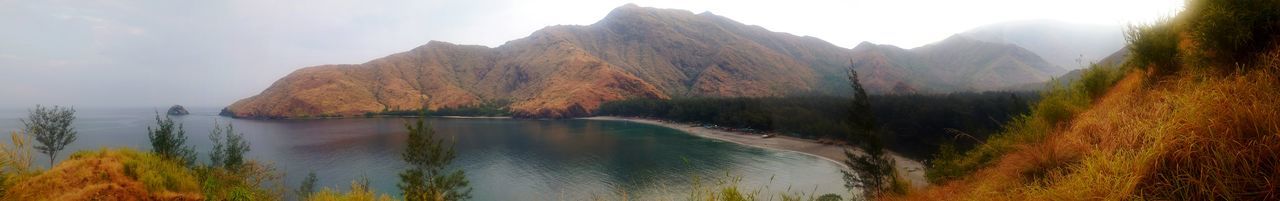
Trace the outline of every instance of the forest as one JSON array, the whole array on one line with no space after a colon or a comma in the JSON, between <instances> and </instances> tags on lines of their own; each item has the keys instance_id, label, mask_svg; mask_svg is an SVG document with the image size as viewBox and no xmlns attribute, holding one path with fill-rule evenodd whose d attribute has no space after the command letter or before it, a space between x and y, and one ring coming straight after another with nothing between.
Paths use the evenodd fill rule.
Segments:
<instances>
[{"instance_id":1,"label":"forest","mask_svg":"<svg viewBox=\"0 0 1280 201\"><path fill-rule=\"evenodd\" d=\"M1001 123L1028 112L1029 104L1038 100L1040 95L1036 92L965 92L946 94L874 95L869 98L877 132L881 133L889 149L913 158L927 158L937 152L939 145L950 144L962 149L970 147L1001 128ZM812 139L826 139L845 140L851 130L847 122L852 112L865 112L850 109L851 98L832 96L802 96L798 97L728 98L697 97L693 98L674 98L669 100L647 99L635 99L607 102L596 111L595 115L653 118L682 122L761 131L775 131L791 136Z\"/></svg>"}]
</instances>

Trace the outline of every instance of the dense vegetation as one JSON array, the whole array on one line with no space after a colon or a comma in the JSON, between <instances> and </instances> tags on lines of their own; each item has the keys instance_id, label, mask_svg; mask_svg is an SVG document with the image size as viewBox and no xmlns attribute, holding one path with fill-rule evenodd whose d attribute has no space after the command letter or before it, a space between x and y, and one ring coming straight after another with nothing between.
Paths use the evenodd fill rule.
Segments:
<instances>
[{"instance_id":1,"label":"dense vegetation","mask_svg":"<svg viewBox=\"0 0 1280 201\"><path fill-rule=\"evenodd\" d=\"M782 131L795 136L807 138L844 138L852 129L845 123L849 114L849 99L829 96L809 96L805 97L731 98L711 98L707 97L677 98L668 100L652 99L631 99L604 103L597 111L596 115L643 117L664 119L672 121L711 124L724 127L741 128L766 131Z\"/></svg>"},{"instance_id":2,"label":"dense vegetation","mask_svg":"<svg viewBox=\"0 0 1280 201\"><path fill-rule=\"evenodd\" d=\"M985 140L992 134L997 132L1005 122L1029 112L1029 104L1040 99L1038 92L965 92L935 95L921 94L871 96L871 108L888 145L893 150L911 158L928 158L944 145L953 146L957 149L966 150Z\"/></svg>"},{"instance_id":3,"label":"dense vegetation","mask_svg":"<svg viewBox=\"0 0 1280 201\"><path fill-rule=\"evenodd\" d=\"M888 148L913 158L926 158L937 151L937 146L951 142L960 147L970 147L1001 128L1001 123L1028 112L1028 103L1039 99L1039 94L1032 92L975 92L934 95L923 94L903 95L875 95L869 97L870 109L876 120L876 131L882 133ZM806 138L821 138L844 139L848 133L853 132L849 122L851 99L846 97L822 96L798 97L734 98L675 98L668 100L646 99L633 99L609 102L602 105L596 114L600 115L656 118L682 122L710 124L729 127L782 132L788 135Z\"/></svg>"},{"instance_id":4,"label":"dense vegetation","mask_svg":"<svg viewBox=\"0 0 1280 201\"><path fill-rule=\"evenodd\" d=\"M476 105L469 105L454 107L447 107L424 111L426 116L477 116L490 117L511 116L512 114L509 108L511 101L503 99L504 100L495 100L485 101ZM386 110L386 111L375 113L366 113L365 116L370 117L383 115L388 116L415 116L424 115L423 110Z\"/></svg>"},{"instance_id":5,"label":"dense vegetation","mask_svg":"<svg viewBox=\"0 0 1280 201\"><path fill-rule=\"evenodd\" d=\"M861 85L856 72L851 67L849 77L854 93L850 105L847 121L852 130L848 135L847 139L856 144L861 153L856 155L848 146L844 150L845 159L841 162L848 168L841 171L845 185L850 191L861 191L861 198L873 198L888 194L900 195L905 193L910 184L900 177L894 158L887 153L880 131L875 133L876 121L872 114L864 111L869 111L871 106L867 93Z\"/></svg>"}]
</instances>

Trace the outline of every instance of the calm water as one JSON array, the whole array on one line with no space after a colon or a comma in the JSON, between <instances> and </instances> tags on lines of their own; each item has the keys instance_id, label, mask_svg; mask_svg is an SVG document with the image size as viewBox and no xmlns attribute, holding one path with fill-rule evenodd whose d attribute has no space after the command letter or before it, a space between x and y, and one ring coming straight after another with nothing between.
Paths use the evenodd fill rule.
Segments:
<instances>
[{"instance_id":1,"label":"calm water","mask_svg":"<svg viewBox=\"0 0 1280 201\"><path fill-rule=\"evenodd\" d=\"M694 174L705 179L726 179L726 175L741 177L741 184L751 189L763 188L767 195L775 195L779 192L834 193L845 195L837 164L803 154L762 149L696 137L669 128L626 122L579 120L438 119L433 118L428 121L440 135L456 140L457 157L452 166L465 170L473 188L474 200L580 200L594 197L615 198L625 193L629 198L647 200L683 199L687 194ZM392 118L310 120L245 120L216 116L217 108L194 108L191 115L174 118L185 126L189 141L200 153L201 160L207 160L205 153L211 146L207 136L215 121L232 124L251 141L250 157L257 160L270 161L279 169L287 172L286 183L296 185L308 171L316 171L322 186L346 190L352 180L367 175L376 191L398 195L396 174L407 166L398 159L406 137L404 123L410 119ZM139 109L78 109L75 126L81 136L67 150L96 149L100 147L132 147L144 150L150 149L146 134L146 126L154 126L154 108ZM26 110L0 110L0 130L6 133L21 128L18 118L25 117ZM37 154L37 164L47 164L47 159ZM60 159L75 151L64 151Z\"/></svg>"}]
</instances>

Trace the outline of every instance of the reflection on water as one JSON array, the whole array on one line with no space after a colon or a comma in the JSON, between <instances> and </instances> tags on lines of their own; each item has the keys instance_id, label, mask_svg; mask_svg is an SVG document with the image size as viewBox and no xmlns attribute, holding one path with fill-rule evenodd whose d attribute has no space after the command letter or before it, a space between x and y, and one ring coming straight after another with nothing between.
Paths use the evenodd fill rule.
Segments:
<instances>
[{"instance_id":1,"label":"reflection on water","mask_svg":"<svg viewBox=\"0 0 1280 201\"><path fill-rule=\"evenodd\" d=\"M802 154L766 150L695 137L672 129L635 123L585 120L432 119L428 121L442 137L454 140L458 156L452 166L465 170L472 183L474 200L579 200L599 196L608 198L623 194L635 199L681 199L687 196L694 175L705 180L723 178L727 175L741 176L743 185L752 188L768 187L771 192L785 191L811 193L844 193L836 164ZM391 118L308 120L244 120L215 116L217 108L194 108L191 115L174 118L184 124L189 140L200 152L211 148L207 135L215 122L233 122L237 131L244 133L251 143L250 158L273 162L279 169L288 172L286 183L295 184L309 171L316 171L321 185L345 190L352 179L367 175L377 191L397 194L398 173L405 165L399 159L406 135L404 124L409 119ZM153 109L128 109L90 110L80 109L75 126L81 135L68 149L76 150L123 146L147 149L146 127L153 122ZM16 119L25 115L24 110L0 111L0 131L17 130L21 125Z\"/></svg>"}]
</instances>

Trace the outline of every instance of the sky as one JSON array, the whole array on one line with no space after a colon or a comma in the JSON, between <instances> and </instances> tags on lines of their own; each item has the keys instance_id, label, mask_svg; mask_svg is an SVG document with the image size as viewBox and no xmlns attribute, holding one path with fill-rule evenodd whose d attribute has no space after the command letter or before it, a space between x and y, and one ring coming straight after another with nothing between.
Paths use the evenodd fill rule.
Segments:
<instances>
[{"instance_id":1,"label":"sky","mask_svg":"<svg viewBox=\"0 0 1280 201\"><path fill-rule=\"evenodd\" d=\"M42 0L0 0L0 67L0 108L28 108L38 104L97 108L130 107L164 108L174 104L198 107L221 107L261 92L278 79L299 68L325 64L361 63L417 47L433 40L494 47L552 25L589 25L604 17L612 9L631 2L644 7L685 9L697 13L708 11L746 24L759 25L774 31L817 37L848 49L863 41L909 48L918 47L979 26L1001 22L1048 19L1073 23L1119 26L1134 23L1143 23L1179 12L1184 0L806 0L769 1L747 0L541 0L537 1L495 0L220 0L216 1Z\"/></svg>"}]
</instances>

